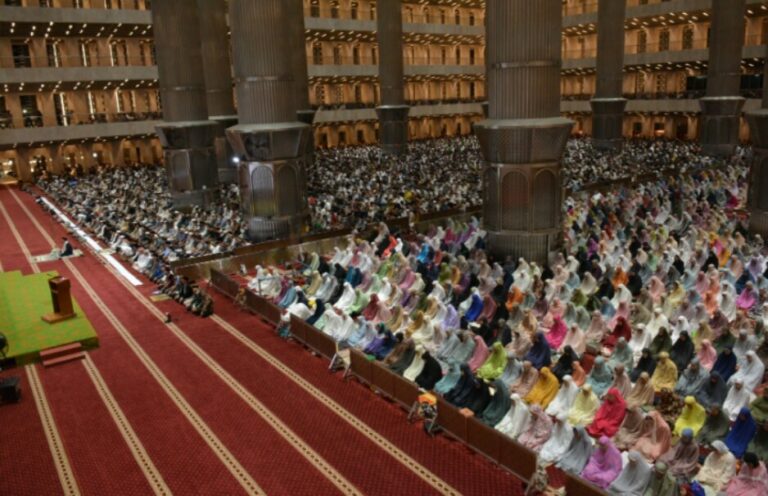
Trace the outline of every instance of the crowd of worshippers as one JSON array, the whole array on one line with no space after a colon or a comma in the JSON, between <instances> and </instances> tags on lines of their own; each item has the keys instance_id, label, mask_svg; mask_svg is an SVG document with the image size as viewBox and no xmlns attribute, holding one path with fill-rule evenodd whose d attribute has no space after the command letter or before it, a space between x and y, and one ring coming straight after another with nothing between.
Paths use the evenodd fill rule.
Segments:
<instances>
[{"instance_id":1,"label":"crowd of worshippers","mask_svg":"<svg viewBox=\"0 0 768 496\"><path fill-rule=\"evenodd\" d=\"M174 210L168 189L165 169L152 165L105 168L103 173L78 177L54 176L38 181L38 185L70 215L74 221L92 232L124 257L133 258L141 251L148 259L141 266L150 266L157 262L170 262L186 258L228 252L246 243L239 207L238 188L233 185L221 188L218 193L220 200L205 208L196 206L189 212Z\"/></svg>"},{"instance_id":2,"label":"crowd of worshippers","mask_svg":"<svg viewBox=\"0 0 768 496\"><path fill-rule=\"evenodd\" d=\"M385 220L480 206L482 195L480 176L483 164L477 140L473 136L411 143L405 156L397 159L383 156L379 148L371 146L340 148L316 152L314 165L308 169L308 196L311 230L318 231L347 227L363 228ZM143 163L123 167L101 166L82 173L75 168L60 176L42 174L37 179L38 184L80 223L125 256L133 257L140 247L150 252L151 256L169 262L179 259L229 252L248 243L239 202L239 189L234 185L224 185L220 188L217 201L205 208L197 207L186 213L173 210L164 168ZM574 191L601 178L612 179L660 171L656 164L660 162L675 170L685 171L710 166L712 161L697 153L696 145L676 141L638 140L627 141L624 151L618 154L595 150L588 140L572 139L567 145L563 163L564 184Z\"/></svg>"},{"instance_id":3,"label":"crowd of worshippers","mask_svg":"<svg viewBox=\"0 0 768 496\"><path fill-rule=\"evenodd\" d=\"M761 238L747 234L743 212L747 166L738 158L715 169L602 194L580 194L566 200L565 249L544 266L522 260L495 260L485 249L485 234L475 220L465 224L452 222L419 236L391 233L383 223L374 239L350 238L347 245L323 257L311 252L282 267L257 267L247 286L333 338L340 346L358 349L425 389L434 393L537 453L539 461L578 475L612 494L660 496L687 494L768 495L768 389L764 374L768 351L768 251Z\"/></svg>"}]
</instances>

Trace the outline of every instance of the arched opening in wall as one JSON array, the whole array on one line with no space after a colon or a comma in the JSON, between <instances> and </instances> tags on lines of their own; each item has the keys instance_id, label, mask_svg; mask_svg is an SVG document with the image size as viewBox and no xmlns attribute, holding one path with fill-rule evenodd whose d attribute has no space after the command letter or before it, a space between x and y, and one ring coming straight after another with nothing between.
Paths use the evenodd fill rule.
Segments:
<instances>
[{"instance_id":1,"label":"arched opening in wall","mask_svg":"<svg viewBox=\"0 0 768 496\"><path fill-rule=\"evenodd\" d=\"M461 50L459 46L455 47L455 64L457 65L461 65Z\"/></svg>"},{"instance_id":2,"label":"arched opening in wall","mask_svg":"<svg viewBox=\"0 0 768 496\"><path fill-rule=\"evenodd\" d=\"M694 39L694 30L692 26L685 26L683 29L682 46L683 50L688 50L693 49Z\"/></svg>"},{"instance_id":3,"label":"arched opening in wall","mask_svg":"<svg viewBox=\"0 0 768 496\"><path fill-rule=\"evenodd\" d=\"M340 18L339 17L339 4L338 0L332 0L331 3L330 14L331 12L331 18L336 19Z\"/></svg>"},{"instance_id":4,"label":"arched opening in wall","mask_svg":"<svg viewBox=\"0 0 768 496\"><path fill-rule=\"evenodd\" d=\"M356 134L356 144L361 145L366 144L365 134L364 130L360 129L357 129Z\"/></svg>"},{"instance_id":5,"label":"arched opening in wall","mask_svg":"<svg viewBox=\"0 0 768 496\"><path fill-rule=\"evenodd\" d=\"M275 215L275 211L273 199L274 197L274 187L272 170L266 166L257 166L251 173L250 182L251 186L252 210L253 215L270 217Z\"/></svg>"},{"instance_id":6,"label":"arched opening in wall","mask_svg":"<svg viewBox=\"0 0 768 496\"><path fill-rule=\"evenodd\" d=\"M341 65L342 63L342 49L341 45L334 45L333 48L333 64L336 65Z\"/></svg>"},{"instance_id":7,"label":"arched opening in wall","mask_svg":"<svg viewBox=\"0 0 768 496\"><path fill-rule=\"evenodd\" d=\"M358 14L359 5L358 2L354 1L353 1L350 6L350 18L354 20L358 19L359 12Z\"/></svg>"},{"instance_id":8,"label":"arched opening in wall","mask_svg":"<svg viewBox=\"0 0 768 496\"><path fill-rule=\"evenodd\" d=\"M637 42L636 53L645 53L647 49L647 33L644 29L640 29L637 33Z\"/></svg>"},{"instance_id":9,"label":"arched opening in wall","mask_svg":"<svg viewBox=\"0 0 768 496\"><path fill-rule=\"evenodd\" d=\"M512 230L522 230L528 228L529 218L529 206L528 181L525 175L519 172L512 171L503 176L501 187L501 206L502 228Z\"/></svg>"},{"instance_id":10,"label":"arched opening in wall","mask_svg":"<svg viewBox=\"0 0 768 496\"><path fill-rule=\"evenodd\" d=\"M293 215L299 211L298 197L297 193L298 189L298 183L295 170L291 165L285 164L280 167L278 174L278 211L280 215Z\"/></svg>"},{"instance_id":11,"label":"arched opening in wall","mask_svg":"<svg viewBox=\"0 0 768 496\"><path fill-rule=\"evenodd\" d=\"M444 65L446 64L447 60L447 50L445 47L441 47L441 64Z\"/></svg>"},{"instance_id":12,"label":"arched opening in wall","mask_svg":"<svg viewBox=\"0 0 768 496\"><path fill-rule=\"evenodd\" d=\"M534 218L534 229L550 229L555 227L556 221L556 211L559 206L555 204L557 193L556 189L557 187L555 175L552 171L545 170L537 173L534 179L534 194L533 198Z\"/></svg>"},{"instance_id":13,"label":"arched opening in wall","mask_svg":"<svg viewBox=\"0 0 768 496\"><path fill-rule=\"evenodd\" d=\"M312 0L311 4L310 5L310 16L315 18L320 17L320 9L319 0Z\"/></svg>"},{"instance_id":14,"label":"arched opening in wall","mask_svg":"<svg viewBox=\"0 0 768 496\"><path fill-rule=\"evenodd\" d=\"M414 19L413 8L409 6L405 6L405 14L404 18L405 22L413 23Z\"/></svg>"},{"instance_id":15,"label":"arched opening in wall","mask_svg":"<svg viewBox=\"0 0 768 496\"><path fill-rule=\"evenodd\" d=\"M470 48L469 51L469 64L471 65L475 65L475 50L474 48Z\"/></svg>"},{"instance_id":16,"label":"arched opening in wall","mask_svg":"<svg viewBox=\"0 0 768 496\"><path fill-rule=\"evenodd\" d=\"M768 44L768 17L763 17L761 23L761 34L760 36L761 42L760 44L764 45Z\"/></svg>"},{"instance_id":17,"label":"arched opening in wall","mask_svg":"<svg viewBox=\"0 0 768 496\"><path fill-rule=\"evenodd\" d=\"M353 56L353 64L358 65L360 64L360 46L358 45L354 45L353 48L352 52Z\"/></svg>"},{"instance_id":18,"label":"arched opening in wall","mask_svg":"<svg viewBox=\"0 0 768 496\"><path fill-rule=\"evenodd\" d=\"M688 136L689 129L688 124L688 120L685 116L675 117L676 124L675 125L675 135L676 139L681 140L687 140Z\"/></svg>"},{"instance_id":19,"label":"arched opening in wall","mask_svg":"<svg viewBox=\"0 0 768 496\"><path fill-rule=\"evenodd\" d=\"M345 146L348 144L347 141L347 132L344 130L340 130L338 133L338 145L341 146Z\"/></svg>"},{"instance_id":20,"label":"arched opening in wall","mask_svg":"<svg viewBox=\"0 0 768 496\"><path fill-rule=\"evenodd\" d=\"M659 51L668 51L670 47L670 33L669 29L665 28L659 31Z\"/></svg>"},{"instance_id":21,"label":"arched opening in wall","mask_svg":"<svg viewBox=\"0 0 768 496\"><path fill-rule=\"evenodd\" d=\"M476 97L476 83L473 81L469 83L469 96L470 100L474 100Z\"/></svg>"},{"instance_id":22,"label":"arched opening in wall","mask_svg":"<svg viewBox=\"0 0 768 496\"><path fill-rule=\"evenodd\" d=\"M632 137L634 138L638 137L642 135L643 129L642 122L638 121L636 121L632 123Z\"/></svg>"},{"instance_id":23,"label":"arched opening in wall","mask_svg":"<svg viewBox=\"0 0 768 496\"><path fill-rule=\"evenodd\" d=\"M323 55L322 44L318 43L314 43L312 46L312 59L314 65L323 65Z\"/></svg>"},{"instance_id":24,"label":"arched opening in wall","mask_svg":"<svg viewBox=\"0 0 768 496\"><path fill-rule=\"evenodd\" d=\"M461 122L458 122L456 125L456 134L457 136L461 136L463 133L463 127Z\"/></svg>"},{"instance_id":25,"label":"arched opening in wall","mask_svg":"<svg viewBox=\"0 0 768 496\"><path fill-rule=\"evenodd\" d=\"M461 24L461 17L459 9L455 9L454 12L454 18L456 26Z\"/></svg>"},{"instance_id":26,"label":"arched opening in wall","mask_svg":"<svg viewBox=\"0 0 768 496\"><path fill-rule=\"evenodd\" d=\"M440 23L442 24L446 24L446 13L445 9L440 9L439 11L440 19Z\"/></svg>"}]
</instances>

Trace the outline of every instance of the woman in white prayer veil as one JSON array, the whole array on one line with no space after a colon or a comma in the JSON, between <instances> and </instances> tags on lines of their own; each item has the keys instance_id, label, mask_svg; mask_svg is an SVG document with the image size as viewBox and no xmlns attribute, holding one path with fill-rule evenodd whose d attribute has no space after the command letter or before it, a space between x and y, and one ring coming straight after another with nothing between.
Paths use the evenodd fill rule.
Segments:
<instances>
[{"instance_id":1,"label":"woman in white prayer veil","mask_svg":"<svg viewBox=\"0 0 768 496\"><path fill-rule=\"evenodd\" d=\"M518 259L518 264L512 275L515 280L519 279L523 274L530 274L530 267L526 260L522 257Z\"/></svg>"},{"instance_id":2,"label":"woman in white prayer veil","mask_svg":"<svg viewBox=\"0 0 768 496\"><path fill-rule=\"evenodd\" d=\"M571 273L577 273L579 267L579 263L573 255L569 255L567 259L567 263L565 268Z\"/></svg>"},{"instance_id":3,"label":"woman in white prayer veil","mask_svg":"<svg viewBox=\"0 0 768 496\"><path fill-rule=\"evenodd\" d=\"M303 320L305 320L312 316L314 312L303 302L298 301L288 306L287 311L288 313L297 317Z\"/></svg>"},{"instance_id":4,"label":"woman in white prayer veil","mask_svg":"<svg viewBox=\"0 0 768 496\"><path fill-rule=\"evenodd\" d=\"M650 333L652 339L655 338L658 333L660 328L664 327L669 329L669 322L666 316L662 313L662 309L659 307L655 307L653 311L653 315L650 320L646 326L646 330Z\"/></svg>"},{"instance_id":5,"label":"woman in white prayer veil","mask_svg":"<svg viewBox=\"0 0 768 496\"><path fill-rule=\"evenodd\" d=\"M495 427L495 429L505 434L511 438L515 439L528 428L531 419L531 415L527 405L518 394L511 394L511 406L505 416Z\"/></svg>"},{"instance_id":6,"label":"woman in white prayer veil","mask_svg":"<svg viewBox=\"0 0 768 496\"><path fill-rule=\"evenodd\" d=\"M415 381L415 380L423 370L426 362L423 358L423 355L426 349L421 345L417 343L415 350L415 354L411 363L407 369L403 373L403 377L411 381Z\"/></svg>"},{"instance_id":7,"label":"woman in white prayer veil","mask_svg":"<svg viewBox=\"0 0 768 496\"><path fill-rule=\"evenodd\" d=\"M330 260L328 264L332 266L336 264L339 264L343 258L344 254L344 252L338 247L334 247L334 255Z\"/></svg>"},{"instance_id":8,"label":"woman in white prayer veil","mask_svg":"<svg viewBox=\"0 0 768 496\"><path fill-rule=\"evenodd\" d=\"M627 287L623 284L620 284L615 290L614 297L611 301L614 307L617 309L620 303L630 303L633 298L631 293Z\"/></svg>"},{"instance_id":9,"label":"woman in white prayer veil","mask_svg":"<svg viewBox=\"0 0 768 496\"><path fill-rule=\"evenodd\" d=\"M645 324L639 324L633 329L631 337L628 343L633 355L633 360L636 365L642 354L642 350L649 347L652 341L652 338L650 334L647 330Z\"/></svg>"},{"instance_id":10,"label":"woman in white prayer veil","mask_svg":"<svg viewBox=\"0 0 768 496\"><path fill-rule=\"evenodd\" d=\"M340 297L333 306L340 309L340 310L344 311L354 303L356 298L356 294L354 289L349 282L343 282L343 291Z\"/></svg>"},{"instance_id":11,"label":"woman in white prayer veil","mask_svg":"<svg viewBox=\"0 0 768 496\"><path fill-rule=\"evenodd\" d=\"M741 380L737 380L733 382L729 381L731 385L721 410L727 415L732 422L735 421L741 409L748 406L753 400L754 396Z\"/></svg>"},{"instance_id":12,"label":"woman in white prayer veil","mask_svg":"<svg viewBox=\"0 0 768 496\"><path fill-rule=\"evenodd\" d=\"M643 496L653 474L652 467L643 457L639 452L633 450L628 453L627 458L627 462L619 475L611 484L608 489L608 494L619 496Z\"/></svg>"},{"instance_id":13,"label":"woman in white prayer veil","mask_svg":"<svg viewBox=\"0 0 768 496\"><path fill-rule=\"evenodd\" d=\"M713 496L727 486L730 480L736 474L736 459L722 440L716 440L711 445L713 449L704 461L704 463L694 479L700 483L708 496Z\"/></svg>"},{"instance_id":14,"label":"woman in white prayer veil","mask_svg":"<svg viewBox=\"0 0 768 496\"><path fill-rule=\"evenodd\" d=\"M555 417L561 414L567 415L574 401L579 389L574 383L572 377L566 374L563 378L561 387L555 397L545 410L547 414Z\"/></svg>"},{"instance_id":15,"label":"woman in white prayer veil","mask_svg":"<svg viewBox=\"0 0 768 496\"><path fill-rule=\"evenodd\" d=\"M728 293L722 293L719 308L721 311L729 321L733 321L736 317L737 310L734 298Z\"/></svg>"},{"instance_id":16,"label":"woman in white prayer veil","mask_svg":"<svg viewBox=\"0 0 768 496\"><path fill-rule=\"evenodd\" d=\"M592 274L587 271L582 278L579 288L585 296L590 296L596 291L598 287L597 282Z\"/></svg>"},{"instance_id":17,"label":"woman in white prayer veil","mask_svg":"<svg viewBox=\"0 0 768 496\"><path fill-rule=\"evenodd\" d=\"M438 301L442 302L446 295L444 287L439 283L435 283L431 291L428 296L433 298Z\"/></svg>"},{"instance_id":18,"label":"woman in white prayer veil","mask_svg":"<svg viewBox=\"0 0 768 496\"><path fill-rule=\"evenodd\" d=\"M765 368L764 364L759 358L757 354L753 349L746 353L744 362L739 364L738 371L728 380L728 384L733 384L736 382L741 381L746 389L751 392L761 384Z\"/></svg>"},{"instance_id":19,"label":"woman in white prayer veil","mask_svg":"<svg viewBox=\"0 0 768 496\"><path fill-rule=\"evenodd\" d=\"M561 413L555 417L553 422L550 437L543 445L539 454L539 460L546 464L550 464L560 458L569 448L574 436L573 431L573 427L569 424L567 414Z\"/></svg>"},{"instance_id":20,"label":"woman in white prayer veil","mask_svg":"<svg viewBox=\"0 0 768 496\"><path fill-rule=\"evenodd\" d=\"M327 302L331 297L334 293L339 284L337 279L332 275L330 273L326 273L323 277L324 281L320 288L316 293L315 298Z\"/></svg>"},{"instance_id":21,"label":"woman in white prayer veil","mask_svg":"<svg viewBox=\"0 0 768 496\"><path fill-rule=\"evenodd\" d=\"M393 286L391 282L387 279L383 279L381 286L377 294L379 301L385 302L392 294Z\"/></svg>"},{"instance_id":22,"label":"woman in white prayer veil","mask_svg":"<svg viewBox=\"0 0 768 496\"><path fill-rule=\"evenodd\" d=\"M679 316L676 323L672 328L671 338L674 343L678 338L683 331L687 332L690 336L691 332L691 327L689 323L687 318L683 316Z\"/></svg>"},{"instance_id":23,"label":"woman in white prayer veil","mask_svg":"<svg viewBox=\"0 0 768 496\"><path fill-rule=\"evenodd\" d=\"M532 277L528 271L520 273L519 277L515 277L514 280L513 285L519 289L523 293L527 292L530 288L533 280Z\"/></svg>"}]
</instances>

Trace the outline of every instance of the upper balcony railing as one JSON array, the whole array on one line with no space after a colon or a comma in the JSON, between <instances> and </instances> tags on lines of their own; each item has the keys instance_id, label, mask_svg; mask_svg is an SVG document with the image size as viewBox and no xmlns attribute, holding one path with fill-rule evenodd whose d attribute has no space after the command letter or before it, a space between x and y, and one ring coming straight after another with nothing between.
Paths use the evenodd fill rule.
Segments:
<instances>
[{"instance_id":1,"label":"upper balcony railing","mask_svg":"<svg viewBox=\"0 0 768 496\"><path fill-rule=\"evenodd\" d=\"M425 24L451 25L460 26L483 26L484 22L484 18L473 15L461 14L457 15L453 14L440 15L439 13L429 13L431 14L403 12L402 19L404 23Z\"/></svg>"},{"instance_id":2,"label":"upper balcony railing","mask_svg":"<svg viewBox=\"0 0 768 496\"><path fill-rule=\"evenodd\" d=\"M580 49L564 50L562 53L562 59L579 59L592 58L596 57L596 48L592 47L593 48L584 48Z\"/></svg>"},{"instance_id":3,"label":"upper balcony railing","mask_svg":"<svg viewBox=\"0 0 768 496\"><path fill-rule=\"evenodd\" d=\"M704 49L708 48L708 40L705 38L684 40L678 39L663 43L656 42L641 44L631 44L625 46L625 54L657 53L671 51L678 51Z\"/></svg>"},{"instance_id":4,"label":"upper balcony railing","mask_svg":"<svg viewBox=\"0 0 768 496\"><path fill-rule=\"evenodd\" d=\"M61 115L57 115L54 122L47 123L40 112L34 112L20 118L14 118L10 112L0 113L0 129L27 128L57 126L64 126L126 122L154 120L158 120L162 118L161 112L130 112L108 113L94 113L78 114L71 112Z\"/></svg>"},{"instance_id":5,"label":"upper balcony railing","mask_svg":"<svg viewBox=\"0 0 768 496\"><path fill-rule=\"evenodd\" d=\"M31 55L27 56L6 56L0 57L0 68L10 69L15 68L19 69L28 68L90 67L110 67L141 66L150 67L155 65L155 61L151 57L133 56L125 57L121 55L117 57L107 56L102 55L96 56L89 56L85 59L80 56L64 56L52 57L44 56Z\"/></svg>"},{"instance_id":6,"label":"upper balcony railing","mask_svg":"<svg viewBox=\"0 0 768 496\"><path fill-rule=\"evenodd\" d=\"M377 19L375 9L367 8L345 9L334 7L322 7L318 5L314 5L304 9L304 13L305 17L332 19L353 20L360 20L369 21Z\"/></svg>"},{"instance_id":7,"label":"upper balcony railing","mask_svg":"<svg viewBox=\"0 0 768 496\"><path fill-rule=\"evenodd\" d=\"M698 99L706 96L706 90L683 90L685 91L653 92L626 92L622 94L622 97L628 100L651 100L674 99L678 100L687 99ZM563 93L560 98L565 101L590 101L595 95L591 93ZM741 89L739 94L745 98L751 99L758 98L762 98L762 89Z\"/></svg>"},{"instance_id":8,"label":"upper balcony railing","mask_svg":"<svg viewBox=\"0 0 768 496\"><path fill-rule=\"evenodd\" d=\"M589 13L596 12L598 7L598 2L594 0L590 0L588 1L582 1L577 3L571 4L564 4L562 8L562 16L569 16L580 15Z\"/></svg>"},{"instance_id":9,"label":"upper balcony railing","mask_svg":"<svg viewBox=\"0 0 768 496\"><path fill-rule=\"evenodd\" d=\"M404 65L422 66L437 65L468 66L482 66L485 60L481 58L463 57L447 57L443 59L440 57L404 57ZM377 65L377 58L369 56L360 56L338 55L336 56L310 57L309 62L310 65Z\"/></svg>"}]
</instances>

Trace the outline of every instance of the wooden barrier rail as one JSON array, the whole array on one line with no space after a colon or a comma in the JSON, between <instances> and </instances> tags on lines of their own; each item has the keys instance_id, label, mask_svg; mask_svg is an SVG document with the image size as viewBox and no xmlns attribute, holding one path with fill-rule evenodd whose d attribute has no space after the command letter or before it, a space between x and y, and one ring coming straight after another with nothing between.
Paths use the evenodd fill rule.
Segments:
<instances>
[{"instance_id":1,"label":"wooden barrier rail","mask_svg":"<svg viewBox=\"0 0 768 496\"><path fill-rule=\"evenodd\" d=\"M265 298L256 294L251 291L246 291L246 307L252 312L261 316L271 324L276 325L280 322L281 314L281 309Z\"/></svg>"},{"instance_id":2,"label":"wooden barrier rail","mask_svg":"<svg viewBox=\"0 0 768 496\"><path fill-rule=\"evenodd\" d=\"M210 284L217 290L232 299L235 298L239 290L239 284L222 272L212 269L210 272Z\"/></svg>"},{"instance_id":3,"label":"wooden barrier rail","mask_svg":"<svg viewBox=\"0 0 768 496\"><path fill-rule=\"evenodd\" d=\"M311 325L307 324L304 320L292 315L291 317L290 328L293 337L320 355L330 360L337 352L337 344L332 338Z\"/></svg>"}]
</instances>

